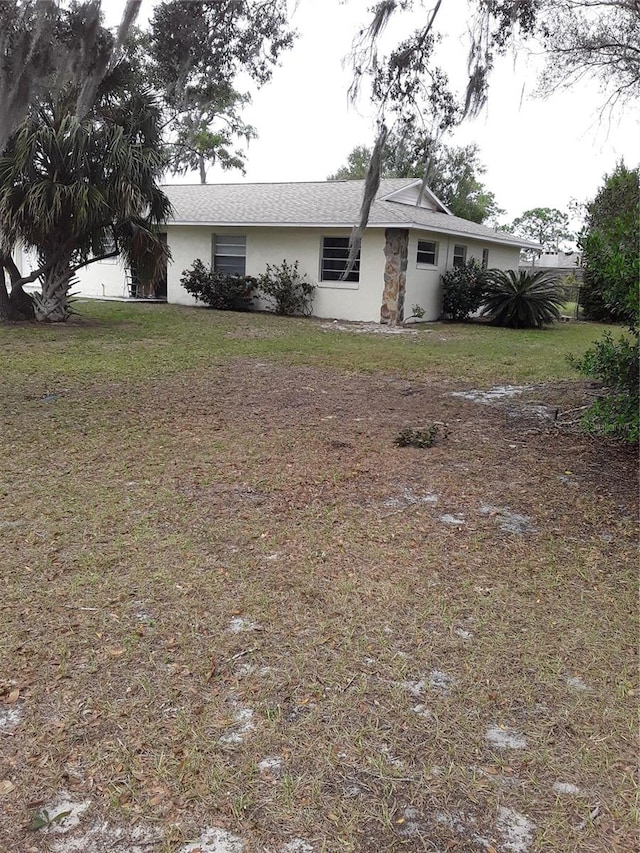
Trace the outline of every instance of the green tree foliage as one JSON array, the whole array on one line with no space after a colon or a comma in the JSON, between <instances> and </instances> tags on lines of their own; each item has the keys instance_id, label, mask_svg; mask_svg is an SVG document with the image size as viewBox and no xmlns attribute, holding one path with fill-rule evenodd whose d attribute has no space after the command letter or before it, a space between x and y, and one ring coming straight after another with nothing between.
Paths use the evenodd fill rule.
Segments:
<instances>
[{"instance_id":1,"label":"green tree foliage","mask_svg":"<svg viewBox=\"0 0 640 853\"><path fill-rule=\"evenodd\" d=\"M639 227L640 217L639 168L629 169L621 161L612 174L605 176L604 183L593 200L588 204L585 228L580 238L580 244L583 254L584 282L581 292L581 303L585 316L590 319L614 322L623 322L635 327L638 322L638 290L640 279Z\"/></svg>"},{"instance_id":2,"label":"green tree foliage","mask_svg":"<svg viewBox=\"0 0 640 853\"><path fill-rule=\"evenodd\" d=\"M249 100L233 87L239 73L246 73L258 86L269 79L280 52L291 45L293 37L287 25L285 0L209 0L189 3L170 0L158 5L147 30L127 33L141 2L127 1L122 23L115 35L102 26L99 1L60 3L47 0L11 0L0 4L0 114L0 136L8 140L3 163L0 262L0 319L16 319L33 314L33 306L22 285L41 276L44 292L36 307L38 318L62 320L68 312L67 294L75 271L99 255L108 230L118 252L131 254L153 276L159 271L151 257L155 250L161 263L167 253L154 242L153 227L166 212L166 201L156 185L169 160L178 174L196 165L205 180L207 164L216 161L226 168L243 168L244 154L232 148L235 139L251 139L256 132L242 121L239 110ZM23 279L10 256L17 239L39 250L41 267ZM11 294L7 293L4 269L12 281ZM128 83L114 82L124 74ZM56 154L65 151L65 162Z\"/></svg>"},{"instance_id":3,"label":"green tree foliage","mask_svg":"<svg viewBox=\"0 0 640 853\"><path fill-rule=\"evenodd\" d=\"M603 396L592 405L582 422L589 431L618 437L636 443L640 436L640 408L638 367L640 358L639 338L640 320L639 300L640 262L638 247L639 242L640 204L638 182L640 177L639 168L628 169L621 161L611 175L605 176L603 185L592 202L588 204L586 226L581 238L585 279L580 300L586 313L593 318L626 322L630 335L620 337L616 342L609 332L579 359L573 359L573 365L585 375L600 382L604 389Z\"/></svg>"},{"instance_id":4,"label":"green tree foliage","mask_svg":"<svg viewBox=\"0 0 640 853\"><path fill-rule=\"evenodd\" d=\"M540 94L547 95L560 88L568 88L581 82L585 76L590 76L600 84L604 109L620 109L640 95L640 4L635 0L613 0L595 3L591 0L547 0L538 11L537 33L546 51L547 65L540 81Z\"/></svg>"},{"instance_id":5,"label":"green tree foliage","mask_svg":"<svg viewBox=\"0 0 640 853\"><path fill-rule=\"evenodd\" d=\"M637 47L640 24L640 4L635 0L500 0L473 0L466 20L469 32L468 75L465 93L459 95L452 90L446 73L436 60L435 47L439 39L438 20L442 0L425 12L422 24L385 55L379 48L382 36L391 20L424 7L421 0L379 0L370 9L370 20L360 31L351 54L353 78L350 94L353 101L359 97L364 84L368 83L381 117L379 139L385 140L389 124L403 135L417 128L431 128L431 134L438 138L468 116L476 116L487 102L490 75L497 58L518 43L534 40L542 41L553 72L549 75L543 90L548 92L561 83L570 86L587 76L601 80L605 91L605 103L612 108L640 94L640 52ZM379 183L380 161L372 156L367 176L359 226L352 239L354 248L369 215L366 200L375 196Z\"/></svg>"},{"instance_id":6,"label":"green tree foliage","mask_svg":"<svg viewBox=\"0 0 640 853\"><path fill-rule=\"evenodd\" d=\"M191 169L198 169L201 182L206 182L207 167L215 162L224 168L244 169L245 155L241 149L231 150L230 146L241 140L248 141L256 136L255 130L241 119L241 110L250 100L248 94L239 92L236 87L241 72L259 86L269 81L281 53L292 46L293 34L288 25L286 0L205 0L201 2L185 2L181 0L167 0L156 6L147 31L139 36L137 48L144 52L149 77L162 103L166 131L168 135L170 165L174 174L182 174Z\"/></svg>"},{"instance_id":7,"label":"green tree foliage","mask_svg":"<svg viewBox=\"0 0 640 853\"><path fill-rule=\"evenodd\" d=\"M427 185L450 210L454 215L479 223L494 218L503 212L497 205L494 194L487 189L479 178L486 171L479 158L479 151L476 145L453 147L437 143L427 135L412 132L402 136L398 133L390 133L384 146L381 165L382 177L414 178L426 176ZM348 156L346 165L330 176L327 180L365 179L372 152L367 146L356 146Z\"/></svg>"},{"instance_id":8,"label":"green tree foliage","mask_svg":"<svg viewBox=\"0 0 640 853\"><path fill-rule=\"evenodd\" d=\"M373 98L387 115L393 116L402 126L427 116L440 129L450 128L466 115L477 115L486 102L490 77L497 56L504 55L514 44L534 40L544 46L548 69L541 82L541 92L548 94L560 86L571 86L588 76L601 82L606 106L619 107L640 94L640 4L635 0L502 0L476 0L471 4L467 20L469 32L468 75L466 90L462 95L452 92L445 70L436 63L435 47L439 39L438 25L441 0L425 12L422 24L385 55L378 49L381 38L391 20L423 7L421 0L379 0L370 9L370 21L361 29L352 53L354 81L351 91L352 97L357 97L364 82L369 81Z\"/></svg>"},{"instance_id":9,"label":"green tree foliage","mask_svg":"<svg viewBox=\"0 0 640 853\"><path fill-rule=\"evenodd\" d=\"M548 272L534 272L507 270L487 270L484 304L481 314L493 325L518 329L527 328L539 328L559 320L561 308L564 302L564 295L556 277Z\"/></svg>"},{"instance_id":10,"label":"green tree foliage","mask_svg":"<svg viewBox=\"0 0 640 853\"><path fill-rule=\"evenodd\" d=\"M363 145L355 147L347 156L347 163L335 172L328 176L327 180L331 181L354 180L360 180L365 179L371 158L372 148ZM391 177L385 173L383 177ZM383 164L386 159L383 154Z\"/></svg>"},{"instance_id":11,"label":"green tree foliage","mask_svg":"<svg viewBox=\"0 0 640 853\"><path fill-rule=\"evenodd\" d=\"M4 0L0 5L0 153L15 128L26 115L31 102L45 90L66 85L69 81L76 85L75 111L80 117L87 111L93 101L98 87L114 58L122 47L125 38L139 11L141 0L127 0L116 38L106 39L100 23L101 3L97 0L72 3L70 7L55 0Z\"/></svg>"},{"instance_id":12,"label":"green tree foliage","mask_svg":"<svg viewBox=\"0 0 640 853\"><path fill-rule=\"evenodd\" d=\"M167 144L167 149L171 172L175 175L183 175L190 171L198 171L201 184L206 183L208 169L216 163L225 170L237 169L244 173L246 157L244 151L230 148L241 136L248 142L258 136L253 127L244 124L236 111L237 103L245 101L242 97L233 95L236 101L232 104L217 103L204 114L197 111L192 114L186 114L175 120L174 127L174 139Z\"/></svg>"},{"instance_id":13,"label":"green tree foliage","mask_svg":"<svg viewBox=\"0 0 640 853\"><path fill-rule=\"evenodd\" d=\"M17 242L36 249L40 265L35 272L13 283L19 291L25 282L39 279L42 291L34 303L37 320L64 321L69 313L68 296L76 271L106 256L124 255L130 264L134 262L147 270L152 281L161 275L166 261L166 250L155 230L167 217L170 204L158 184L166 165L162 147L160 112L152 95L140 87L138 76L126 60L121 60L103 77L90 110L80 117L76 111L80 87L69 82L63 89L47 91L31 105L28 116L11 135L0 161L0 232L2 253L9 256ZM4 281L0 282L0 302L7 302ZM113 36L103 28L101 36L107 43Z\"/></svg>"},{"instance_id":14,"label":"green tree foliage","mask_svg":"<svg viewBox=\"0 0 640 853\"><path fill-rule=\"evenodd\" d=\"M545 251L554 253L559 251L562 243L573 239L575 235L570 231L568 214L555 208L539 207L526 211L514 220L510 229L514 233L525 238L540 243Z\"/></svg>"}]
</instances>

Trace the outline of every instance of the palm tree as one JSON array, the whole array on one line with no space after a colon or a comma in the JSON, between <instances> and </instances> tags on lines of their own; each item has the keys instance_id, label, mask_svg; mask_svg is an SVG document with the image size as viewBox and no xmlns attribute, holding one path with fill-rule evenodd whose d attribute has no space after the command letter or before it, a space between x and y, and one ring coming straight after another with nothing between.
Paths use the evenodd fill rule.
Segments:
<instances>
[{"instance_id":1,"label":"palm tree","mask_svg":"<svg viewBox=\"0 0 640 853\"><path fill-rule=\"evenodd\" d=\"M486 272L486 293L481 316L486 316L492 325L514 328L540 328L544 325L552 323L560 319L560 310L564 302L564 296L556 276L548 272L540 271L534 274L524 271L492 269Z\"/></svg>"},{"instance_id":2,"label":"palm tree","mask_svg":"<svg viewBox=\"0 0 640 853\"><path fill-rule=\"evenodd\" d=\"M160 276L168 253L154 230L169 216L169 201L158 185L166 164L161 139L160 112L151 93L139 89L139 78L128 63L122 60L102 81L93 108L82 118L76 112L77 93L72 84L32 106L28 116L14 132L0 160L0 252L9 253L17 243L36 248L40 264L38 270L14 284L14 288L39 277L42 290L34 299L35 319L53 322L65 321L69 314L68 294L77 270L102 258L122 254L127 262L135 261L149 269L152 279Z\"/></svg>"}]
</instances>

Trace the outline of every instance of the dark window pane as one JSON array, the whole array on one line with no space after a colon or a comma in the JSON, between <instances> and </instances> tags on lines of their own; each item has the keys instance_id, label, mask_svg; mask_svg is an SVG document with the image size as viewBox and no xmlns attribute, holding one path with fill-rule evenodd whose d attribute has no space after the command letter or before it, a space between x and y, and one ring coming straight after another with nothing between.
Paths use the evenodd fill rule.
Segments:
<instances>
[{"instance_id":1,"label":"dark window pane","mask_svg":"<svg viewBox=\"0 0 640 853\"><path fill-rule=\"evenodd\" d=\"M341 237L324 237L322 245L321 270L321 280L328 281L334 281L345 280L351 282L359 282L359 267L360 253L359 253L352 269L344 280L342 275L347 267L349 255L349 239Z\"/></svg>"},{"instance_id":2,"label":"dark window pane","mask_svg":"<svg viewBox=\"0 0 640 853\"><path fill-rule=\"evenodd\" d=\"M417 256L417 264L436 265L437 261L437 251L438 243L431 241L418 241Z\"/></svg>"},{"instance_id":3,"label":"dark window pane","mask_svg":"<svg viewBox=\"0 0 640 853\"><path fill-rule=\"evenodd\" d=\"M214 270L217 272L221 272L230 275L235 275L244 276L246 269L246 260L244 257L222 256L216 256L214 260Z\"/></svg>"}]
</instances>

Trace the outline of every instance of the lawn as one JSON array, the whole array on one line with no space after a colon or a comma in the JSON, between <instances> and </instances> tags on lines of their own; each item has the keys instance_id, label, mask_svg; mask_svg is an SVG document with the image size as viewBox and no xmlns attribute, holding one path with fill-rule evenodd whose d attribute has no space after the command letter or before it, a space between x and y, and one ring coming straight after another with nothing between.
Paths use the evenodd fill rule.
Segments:
<instances>
[{"instance_id":1,"label":"lawn","mask_svg":"<svg viewBox=\"0 0 640 853\"><path fill-rule=\"evenodd\" d=\"M2 326L2 580L0 656L0 850L42 853L332 853L396 851L627 852L636 848L637 511L635 451L581 435L576 419L595 391L572 371L565 356L583 353L604 327L568 322L542 332L514 332L477 325L429 324L393 336L339 324L163 306L81 303L79 319L63 327ZM439 437L429 449L394 446L399 430L437 424Z\"/></svg>"}]
</instances>

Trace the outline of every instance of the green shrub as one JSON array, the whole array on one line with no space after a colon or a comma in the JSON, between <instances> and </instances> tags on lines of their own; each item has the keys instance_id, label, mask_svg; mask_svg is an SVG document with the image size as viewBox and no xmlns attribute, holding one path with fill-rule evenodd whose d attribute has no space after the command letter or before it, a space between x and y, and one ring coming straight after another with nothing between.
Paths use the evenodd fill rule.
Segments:
<instances>
[{"instance_id":1,"label":"green shrub","mask_svg":"<svg viewBox=\"0 0 640 853\"><path fill-rule=\"evenodd\" d=\"M462 322L468 319L470 315L477 311L483 303L485 294L485 272L476 260L472 259L466 263L446 272L442 277L442 295L443 315L455 321Z\"/></svg>"},{"instance_id":2,"label":"green shrub","mask_svg":"<svg viewBox=\"0 0 640 853\"><path fill-rule=\"evenodd\" d=\"M640 215L639 168L629 169L621 161L610 175L605 175L603 185L593 200L588 204L585 228L580 238L580 244L583 252L584 282L580 296L584 316L590 319L612 322L624 322L631 326L637 322L639 307L640 254L638 250L638 222Z\"/></svg>"},{"instance_id":3,"label":"green shrub","mask_svg":"<svg viewBox=\"0 0 640 853\"><path fill-rule=\"evenodd\" d=\"M305 275L300 274L298 268L299 264L297 260L291 265L285 259L280 266L267 264L266 272L258 277L258 289L276 313L282 315L311 314L313 298L316 289L316 285L308 281Z\"/></svg>"},{"instance_id":4,"label":"green shrub","mask_svg":"<svg viewBox=\"0 0 640 853\"><path fill-rule=\"evenodd\" d=\"M207 268L200 259L196 259L192 268L184 271L180 280L182 286L199 301L216 310L245 311L250 310L258 281L250 276L235 276L213 271Z\"/></svg>"},{"instance_id":5,"label":"green shrub","mask_svg":"<svg viewBox=\"0 0 640 853\"><path fill-rule=\"evenodd\" d=\"M550 272L540 271L533 274L527 271L503 270L488 270L486 277L486 293L481 314L489 320L492 325L514 328L538 328L559 320L564 298L563 292L556 276Z\"/></svg>"},{"instance_id":6,"label":"green shrub","mask_svg":"<svg viewBox=\"0 0 640 853\"><path fill-rule=\"evenodd\" d=\"M607 302L603 294L601 282L588 268L584 273L584 277L579 296L580 306L584 318L595 322L612 323L619 323L625 320L625 310L620 310L614 305Z\"/></svg>"},{"instance_id":7,"label":"green shrub","mask_svg":"<svg viewBox=\"0 0 640 853\"><path fill-rule=\"evenodd\" d=\"M637 442L640 437L640 397L639 340L637 331L631 338L621 338L616 342L609 331L579 358L569 357L570 363L583 374L601 383L606 393L593 404L582 419L582 425L589 432L619 437L630 442Z\"/></svg>"},{"instance_id":8,"label":"green shrub","mask_svg":"<svg viewBox=\"0 0 640 853\"><path fill-rule=\"evenodd\" d=\"M435 423L424 429L405 428L400 431L394 440L394 444L399 447L404 447L429 448L433 446L439 433L439 426Z\"/></svg>"}]
</instances>

